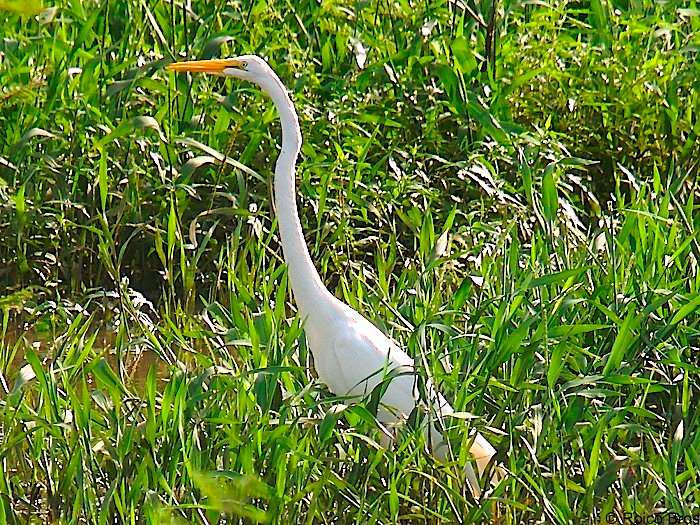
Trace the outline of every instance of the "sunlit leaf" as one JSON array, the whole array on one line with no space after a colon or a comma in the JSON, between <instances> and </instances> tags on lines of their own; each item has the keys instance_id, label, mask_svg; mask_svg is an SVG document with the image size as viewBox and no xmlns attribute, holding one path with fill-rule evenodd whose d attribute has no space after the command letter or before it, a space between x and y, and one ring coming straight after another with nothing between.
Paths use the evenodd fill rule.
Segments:
<instances>
[{"instance_id":1,"label":"sunlit leaf","mask_svg":"<svg viewBox=\"0 0 700 525\"><path fill-rule=\"evenodd\" d=\"M40 14L43 9L42 2L39 0L0 0L0 11L7 11L21 15L30 16Z\"/></svg>"}]
</instances>

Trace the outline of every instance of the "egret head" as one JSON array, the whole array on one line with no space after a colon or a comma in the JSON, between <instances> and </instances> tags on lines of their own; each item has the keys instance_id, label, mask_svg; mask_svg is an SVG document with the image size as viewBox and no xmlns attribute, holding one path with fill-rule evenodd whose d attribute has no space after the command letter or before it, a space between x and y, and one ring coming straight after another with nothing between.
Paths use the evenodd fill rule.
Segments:
<instances>
[{"instance_id":1,"label":"egret head","mask_svg":"<svg viewBox=\"0 0 700 525\"><path fill-rule=\"evenodd\" d=\"M190 61L172 63L167 65L166 69L170 71L179 72L205 73L242 79L259 84L267 78L274 74L271 69L263 59L254 55L243 55L233 58Z\"/></svg>"},{"instance_id":2,"label":"egret head","mask_svg":"<svg viewBox=\"0 0 700 525\"><path fill-rule=\"evenodd\" d=\"M242 55L234 58L178 62L167 65L167 70L177 72L207 73L220 76L236 78L248 81L255 84L272 99L279 112L282 123L283 131L286 126L288 144L294 144L288 150L298 150L301 144L301 135L297 116L290 98L285 87L279 78L263 58L253 55Z\"/></svg>"}]
</instances>

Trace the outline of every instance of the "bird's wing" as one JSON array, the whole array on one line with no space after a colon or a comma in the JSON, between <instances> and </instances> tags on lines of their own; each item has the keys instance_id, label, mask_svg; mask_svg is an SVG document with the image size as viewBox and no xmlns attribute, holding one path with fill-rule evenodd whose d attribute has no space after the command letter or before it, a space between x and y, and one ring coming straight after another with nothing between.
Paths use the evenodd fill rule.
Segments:
<instances>
[{"instance_id":1,"label":"bird's wing","mask_svg":"<svg viewBox=\"0 0 700 525\"><path fill-rule=\"evenodd\" d=\"M367 320L357 314L339 330L326 347L328 351L327 370L319 374L333 392L339 395L367 396L384 379L391 380L384 392L378 417L384 424L391 424L408 416L416 405L417 395L415 371L412 359L389 338ZM451 414L454 410L429 379L424 386L432 409L430 416L422 425L428 443L437 457L447 458L448 447L435 423L435 417L440 418ZM496 450L481 434L477 433L469 450L476 460L478 470L481 475ZM465 468L475 495L480 493L478 482L472 467L469 463Z\"/></svg>"},{"instance_id":2,"label":"bird's wing","mask_svg":"<svg viewBox=\"0 0 700 525\"><path fill-rule=\"evenodd\" d=\"M377 328L364 318L358 316L345 324L343 329L334 336L329 348L331 355L330 363L334 369L327 372L331 378L322 378L337 395L368 395L381 381L391 379L389 390L394 390L400 386L409 386L405 395L412 399L411 392L413 381L413 360Z\"/></svg>"},{"instance_id":3,"label":"bird's wing","mask_svg":"<svg viewBox=\"0 0 700 525\"><path fill-rule=\"evenodd\" d=\"M332 377L321 377L336 394L364 396L369 395L382 381L388 381L383 388L379 418L383 423L392 423L407 417L415 407L419 392L413 360L390 339L363 317L358 315L349 323L345 324L345 329L333 338L331 349L331 358L328 363L334 368L323 375ZM452 411L448 403L434 388L428 380L425 384L425 392L430 400L429 404L439 413L443 415Z\"/></svg>"}]
</instances>

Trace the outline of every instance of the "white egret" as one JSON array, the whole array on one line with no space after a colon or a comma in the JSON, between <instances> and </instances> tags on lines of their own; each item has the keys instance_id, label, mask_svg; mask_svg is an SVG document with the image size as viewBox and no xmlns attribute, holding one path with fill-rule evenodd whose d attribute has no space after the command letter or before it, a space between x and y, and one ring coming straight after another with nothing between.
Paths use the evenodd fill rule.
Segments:
<instances>
[{"instance_id":1,"label":"white egret","mask_svg":"<svg viewBox=\"0 0 700 525\"><path fill-rule=\"evenodd\" d=\"M262 58L251 55L230 58L172 63L166 67L174 72L201 72L245 80L257 84L272 100L281 118L282 138L281 152L276 163L274 179L274 195L281 243L291 286L319 378L338 396L364 396L371 393L382 381L384 390L377 418L389 427L401 422L416 408L419 398L413 359L364 317L330 293L323 283L311 259L302 231L297 209L295 187L295 166L302 142L301 130L295 108L281 80ZM452 407L428 380L423 392L432 413L422 427L433 454L439 458L446 458L450 449L433 422L453 412ZM495 448L480 434L476 432L471 441L470 451L481 475L495 452ZM474 494L481 493L473 470L469 464L465 468Z\"/></svg>"}]
</instances>

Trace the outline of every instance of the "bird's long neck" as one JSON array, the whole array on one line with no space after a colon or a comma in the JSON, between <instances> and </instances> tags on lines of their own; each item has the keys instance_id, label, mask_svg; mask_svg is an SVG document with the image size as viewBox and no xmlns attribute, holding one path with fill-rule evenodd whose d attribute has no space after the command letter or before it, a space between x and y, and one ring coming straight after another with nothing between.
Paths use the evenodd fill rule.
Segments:
<instances>
[{"instance_id":1,"label":"bird's long neck","mask_svg":"<svg viewBox=\"0 0 700 525\"><path fill-rule=\"evenodd\" d=\"M310 256L302 231L297 209L295 182L295 166L300 149L302 140L298 118L291 100L280 80L274 77L261 86L273 100L281 120L282 138L281 151L276 163L274 182L274 194L278 224L284 256L288 269L288 274L295 299L302 317L306 317L321 307L319 303L331 295L323 284Z\"/></svg>"}]
</instances>

